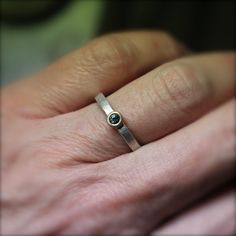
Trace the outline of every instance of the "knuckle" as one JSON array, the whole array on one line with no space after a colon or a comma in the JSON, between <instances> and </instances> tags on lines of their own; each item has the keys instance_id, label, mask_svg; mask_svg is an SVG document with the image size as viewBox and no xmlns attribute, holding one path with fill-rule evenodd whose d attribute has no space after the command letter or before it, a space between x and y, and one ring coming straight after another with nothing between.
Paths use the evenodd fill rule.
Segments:
<instances>
[{"instance_id":1,"label":"knuckle","mask_svg":"<svg viewBox=\"0 0 236 236\"><path fill-rule=\"evenodd\" d=\"M163 39L168 41L169 40L174 40L173 36L168 32L164 31L159 31L157 32L159 36L159 37L163 38Z\"/></svg>"},{"instance_id":2,"label":"knuckle","mask_svg":"<svg viewBox=\"0 0 236 236\"><path fill-rule=\"evenodd\" d=\"M83 68L87 68L90 70L95 70L100 72L103 71L114 71L115 74L119 69L119 73L125 72L129 67L132 61L134 45L127 40L123 39L121 40L119 36L120 35L113 34L96 39L87 46L84 51L84 58L81 63Z\"/></svg>"},{"instance_id":3,"label":"knuckle","mask_svg":"<svg viewBox=\"0 0 236 236\"><path fill-rule=\"evenodd\" d=\"M166 57L168 54L168 57L175 58L179 57L181 55L189 53L189 51L183 43L175 38L173 35L167 32L163 31L159 31L158 33L157 31L158 37L160 40L160 42L165 42L165 46L166 45L164 50L166 54ZM158 45L158 42L156 42L157 49L158 48L164 46L162 45ZM162 50L163 52L163 49Z\"/></svg>"},{"instance_id":4,"label":"knuckle","mask_svg":"<svg viewBox=\"0 0 236 236\"><path fill-rule=\"evenodd\" d=\"M163 101L168 101L168 106L171 105L174 109L184 113L192 112L193 109L198 107L201 104L206 101L211 93L211 87L206 78L202 78L201 74L198 74L196 70L190 64L182 62L175 63L171 63L167 65L161 70L160 70L158 74L158 78L156 88L158 95L162 97Z\"/></svg>"}]
</instances>

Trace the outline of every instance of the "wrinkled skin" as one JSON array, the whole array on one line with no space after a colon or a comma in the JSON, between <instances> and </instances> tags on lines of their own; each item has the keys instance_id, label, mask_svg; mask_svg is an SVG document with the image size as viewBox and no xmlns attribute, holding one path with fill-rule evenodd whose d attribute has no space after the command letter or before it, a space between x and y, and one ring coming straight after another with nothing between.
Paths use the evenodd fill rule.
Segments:
<instances>
[{"instance_id":1,"label":"wrinkled skin","mask_svg":"<svg viewBox=\"0 0 236 236\"><path fill-rule=\"evenodd\" d=\"M2 189L1 193L2 235L33 235L37 234L72 235L126 235L215 234L226 234L235 233L234 217L235 213L234 198L235 194L232 188L222 190L222 186L234 178L235 156L235 101L234 97L235 71L235 52L218 52L193 55L181 44L164 32L128 32L114 34L95 39L84 47L66 56L39 73L2 88L2 155L1 159ZM105 116L94 101L94 96L101 91L106 94L113 107L121 112L128 126L142 145L137 151L131 152L116 131L107 125ZM216 195L193 206L191 204L215 190ZM170 220L165 224L166 218Z\"/></svg>"}]
</instances>

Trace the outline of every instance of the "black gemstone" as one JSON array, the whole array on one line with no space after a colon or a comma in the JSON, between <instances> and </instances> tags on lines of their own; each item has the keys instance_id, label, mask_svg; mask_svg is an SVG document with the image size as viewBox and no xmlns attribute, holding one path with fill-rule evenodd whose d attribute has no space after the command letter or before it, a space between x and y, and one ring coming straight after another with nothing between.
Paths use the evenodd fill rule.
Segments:
<instances>
[{"instance_id":1,"label":"black gemstone","mask_svg":"<svg viewBox=\"0 0 236 236\"><path fill-rule=\"evenodd\" d=\"M114 113L109 116L109 120L111 124L118 124L120 120L120 118L119 114Z\"/></svg>"}]
</instances>

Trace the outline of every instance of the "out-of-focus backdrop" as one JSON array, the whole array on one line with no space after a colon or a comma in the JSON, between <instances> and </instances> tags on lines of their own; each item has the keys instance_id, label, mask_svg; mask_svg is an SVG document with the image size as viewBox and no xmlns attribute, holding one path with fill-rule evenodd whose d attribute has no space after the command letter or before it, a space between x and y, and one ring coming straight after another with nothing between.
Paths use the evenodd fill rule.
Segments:
<instances>
[{"instance_id":1,"label":"out-of-focus backdrop","mask_svg":"<svg viewBox=\"0 0 236 236\"><path fill-rule=\"evenodd\" d=\"M80 47L92 38L99 35L115 31L141 29L146 29L163 30L167 31L184 42L192 49L196 51L217 50L226 50L235 49L235 1L220 0L206 1L195 1L145 0L128 1L104 0L66 0L62 1L44 0L1 0L1 81L3 85L10 82L35 72L46 66L54 60L72 50Z\"/></svg>"}]
</instances>

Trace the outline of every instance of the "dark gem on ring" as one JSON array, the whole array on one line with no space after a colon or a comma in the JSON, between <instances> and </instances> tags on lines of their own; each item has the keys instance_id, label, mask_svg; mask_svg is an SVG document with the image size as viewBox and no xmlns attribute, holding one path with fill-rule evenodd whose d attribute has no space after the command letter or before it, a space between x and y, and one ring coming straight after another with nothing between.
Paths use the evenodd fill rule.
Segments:
<instances>
[{"instance_id":1,"label":"dark gem on ring","mask_svg":"<svg viewBox=\"0 0 236 236\"><path fill-rule=\"evenodd\" d=\"M111 124L118 124L120 120L120 115L116 113L114 113L109 116L109 120Z\"/></svg>"}]
</instances>

